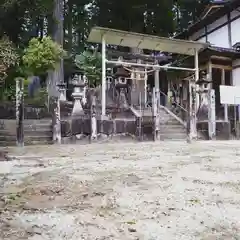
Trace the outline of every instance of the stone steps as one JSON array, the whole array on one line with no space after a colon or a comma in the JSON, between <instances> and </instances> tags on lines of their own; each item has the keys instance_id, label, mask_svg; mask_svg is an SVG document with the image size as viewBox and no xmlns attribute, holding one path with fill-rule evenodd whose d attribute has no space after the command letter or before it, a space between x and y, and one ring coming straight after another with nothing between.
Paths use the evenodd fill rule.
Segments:
<instances>
[{"instance_id":1,"label":"stone steps","mask_svg":"<svg viewBox=\"0 0 240 240\"><path fill-rule=\"evenodd\" d=\"M186 133L178 133L174 132L176 133L160 133L160 140L167 141L165 140L177 141L182 140L186 140Z\"/></svg>"},{"instance_id":2,"label":"stone steps","mask_svg":"<svg viewBox=\"0 0 240 240\"><path fill-rule=\"evenodd\" d=\"M160 133L166 134L169 133L169 134L178 133L186 134L186 129L178 127L179 128L170 128L160 127Z\"/></svg>"},{"instance_id":3,"label":"stone steps","mask_svg":"<svg viewBox=\"0 0 240 240\"><path fill-rule=\"evenodd\" d=\"M27 119L25 120L24 121L24 144L27 145L33 145L37 144L39 145L48 144L52 144L52 124L50 119L46 119L32 120ZM5 124L4 128L0 130L0 146L9 146L16 145L16 121L14 120L4 120Z\"/></svg>"},{"instance_id":4,"label":"stone steps","mask_svg":"<svg viewBox=\"0 0 240 240\"><path fill-rule=\"evenodd\" d=\"M44 129L42 130L37 130L39 131L31 130L24 130L24 136L29 137L33 137L37 136L42 137L52 137L53 133L52 134L52 130L48 130Z\"/></svg>"},{"instance_id":5,"label":"stone steps","mask_svg":"<svg viewBox=\"0 0 240 240\"><path fill-rule=\"evenodd\" d=\"M171 141L175 140L179 141L186 140L187 136L186 129L176 116L174 118L174 114L170 112L163 108L159 108L160 120L160 139L165 141L167 140L171 140ZM142 131L145 139L147 140L152 137L153 127L153 121L152 112L150 108L146 108L148 109L142 109L141 114L142 112ZM139 111L138 107L134 109L139 112Z\"/></svg>"},{"instance_id":6,"label":"stone steps","mask_svg":"<svg viewBox=\"0 0 240 240\"><path fill-rule=\"evenodd\" d=\"M181 141L186 140L187 136L186 129L178 120L168 113L163 109L160 109L160 139L164 141L170 141L168 140L175 141Z\"/></svg>"},{"instance_id":7,"label":"stone steps","mask_svg":"<svg viewBox=\"0 0 240 240\"><path fill-rule=\"evenodd\" d=\"M160 136L160 140L167 141L181 141L186 140L187 135L186 130L186 129L179 121L166 111L164 109L160 109ZM147 111L143 110L144 114L142 123L143 133L148 134L148 135L152 134L153 119L151 113L152 112L148 109Z\"/></svg>"}]
</instances>

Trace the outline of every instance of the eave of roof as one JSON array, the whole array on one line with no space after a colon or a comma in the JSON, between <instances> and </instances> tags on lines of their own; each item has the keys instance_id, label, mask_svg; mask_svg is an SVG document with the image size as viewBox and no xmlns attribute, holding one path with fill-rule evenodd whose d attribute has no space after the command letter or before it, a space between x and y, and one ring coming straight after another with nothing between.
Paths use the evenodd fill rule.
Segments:
<instances>
[{"instance_id":1,"label":"eave of roof","mask_svg":"<svg viewBox=\"0 0 240 240\"><path fill-rule=\"evenodd\" d=\"M202 28L209 24L210 24L217 19L223 16L227 13L231 11L240 6L240 1L238 0L230 0L226 2L225 1L224 7L222 7L216 8L211 10L211 12L204 16L200 19L192 24L186 29L174 37L181 39L187 38ZM222 6L222 5L223 4L219 5Z\"/></svg>"},{"instance_id":2,"label":"eave of roof","mask_svg":"<svg viewBox=\"0 0 240 240\"><path fill-rule=\"evenodd\" d=\"M240 52L235 49L231 48L226 48L220 47L210 46L207 48L201 53L199 53L204 55L204 54L220 56L228 57L233 59L240 58Z\"/></svg>"},{"instance_id":3,"label":"eave of roof","mask_svg":"<svg viewBox=\"0 0 240 240\"><path fill-rule=\"evenodd\" d=\"M224 3L223 2L220 4L214 5L212 4L208 6L207 7L203 13L201 14L200 19L203 19L207 16L213 14L211 13L218 9L222 7L224 7Z\"/></svg>"}]
</instances>

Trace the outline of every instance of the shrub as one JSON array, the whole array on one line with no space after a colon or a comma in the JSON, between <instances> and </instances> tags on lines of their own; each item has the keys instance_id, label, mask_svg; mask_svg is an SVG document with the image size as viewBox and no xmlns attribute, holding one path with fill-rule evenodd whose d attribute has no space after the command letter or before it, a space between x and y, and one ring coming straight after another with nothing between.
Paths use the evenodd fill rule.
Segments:
<instances>
[{"instance_id":1,"label":"shrub","mask_svg":"<svg viewBox=\"0 0 240 240\"><path fill-rule=\"evenodd\" d=\"M33 75L40 75L44 74L49 70L54 70L56 66L57 63L59 63L66 53L65 52L60 45L55 42L49 37L43 37L42 39L34 38L30 39L29 46L24 50L24 54L22 58L23 68L23 69L27 74L28 76Z\"/></svg>"}]
</instances>

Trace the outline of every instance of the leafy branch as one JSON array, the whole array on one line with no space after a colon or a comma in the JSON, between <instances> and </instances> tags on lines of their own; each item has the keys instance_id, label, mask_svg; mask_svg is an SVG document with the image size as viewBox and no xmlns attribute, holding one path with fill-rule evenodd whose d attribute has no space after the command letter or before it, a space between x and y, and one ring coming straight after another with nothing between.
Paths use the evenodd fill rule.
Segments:
<instances>
[{"instance_id":1,"label":"leafy branch","mask_svg":"<svg viewBox=\"0 0 240 240\"><path fill-rule=\"evenodd\" d=\"M37 38L33 38L30 40L28 48L25 49L24 54L22 58L23 68L25 72L29 75L35 75L33 74L40 75L45 73L49 70L54 70L56 66L66 54L65 52L60 45L55 42L49 37L43 37L41 40Z\"/></svg>"},{"instance_id":2,"label":"leafy branch","mask_svg":"<svg viewBox=\"0 0 240 240\"><path fill-rule=\"evenodd\" d=\"M89 51L85 51L78 55L76 56L75 60L76 66L85 73L87 77L90 84L95 86L99 84L101 80L101 73L102 69L101 64L102 63L101 58L101 54L97 52L92 53Z\"/></svg>"}]
</instances>

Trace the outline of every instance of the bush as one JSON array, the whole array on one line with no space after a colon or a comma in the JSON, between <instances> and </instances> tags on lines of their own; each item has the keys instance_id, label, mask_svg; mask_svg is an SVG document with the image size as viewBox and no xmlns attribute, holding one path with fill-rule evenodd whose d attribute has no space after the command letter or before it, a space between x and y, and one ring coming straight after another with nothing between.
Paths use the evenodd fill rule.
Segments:
<instances>
[{"instance_id":1,"label":"bush","mask_svg":"<svg viewBox=\"0 0 240 240\"><path fill-rule=\"evenodd\" d=\"M66 53L65 52L60 45L55 42L49 37L43 37L42 39L34 38L30 40L29 45L24 51L24 54L22 58L23 67L23 71L27 73L28 76L35 75L39 75L37 76L44 74L49 70L54 70L56 66L57 63L59 63Z\"/></svg>"}]
</instances>

